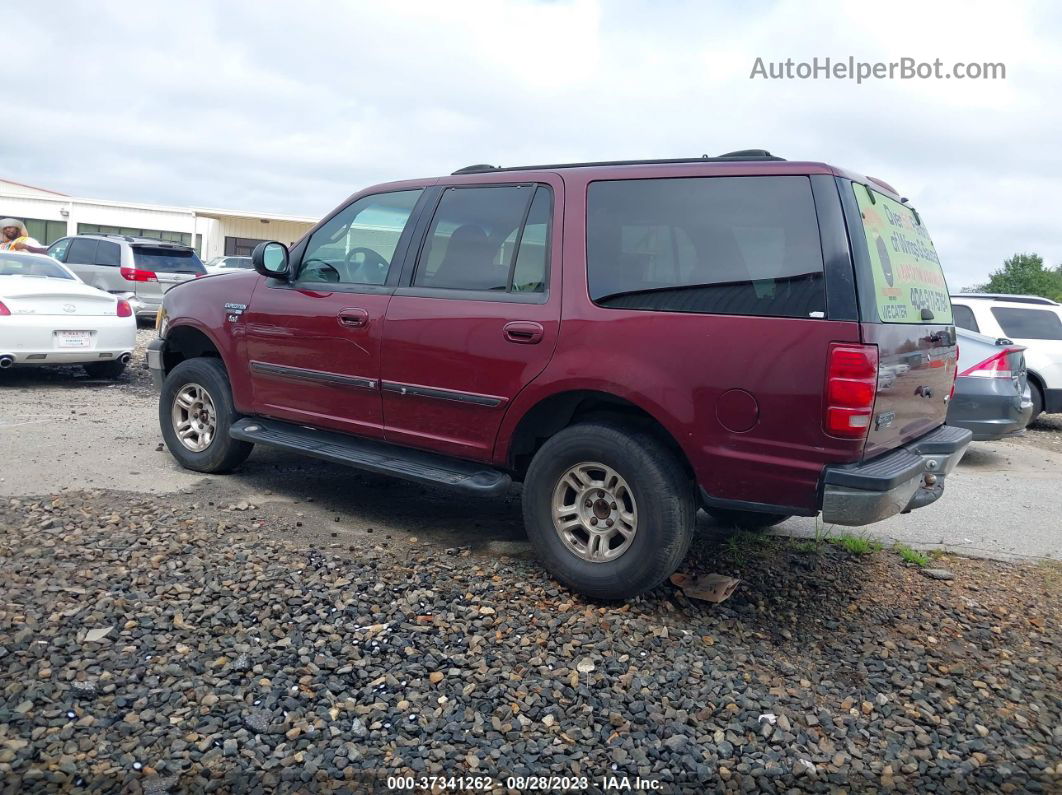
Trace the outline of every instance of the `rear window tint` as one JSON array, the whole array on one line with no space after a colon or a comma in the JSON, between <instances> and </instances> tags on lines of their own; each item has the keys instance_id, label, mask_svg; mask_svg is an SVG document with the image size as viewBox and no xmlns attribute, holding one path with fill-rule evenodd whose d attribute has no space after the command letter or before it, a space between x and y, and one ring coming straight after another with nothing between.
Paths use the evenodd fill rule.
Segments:
<instances>
[{"instance_id":1,"label":"rear window tint","mask_svg":"<svg viewBox=\"0 0 1062 795\"><path fill-rule=\"evenodd\" d=\"M852 183L859 208L871 266L878 320L888 323L933 324L952 324L952 309L948 290L934 245L925 226L911 208L859 183ZM932 318L923 319L923 308L932 313Z\"/></svg>"},{"instance_id":2,"label":"rear window tint","mask_svg":"<svg viewBox=\"0 0 1062 795\"><path fill-rule=\"evenodd\" d=\"M1044 310L994 307L990 310L1008 337L1023 339L1062 340L1062 320L1056 312L1051 310Z\"/></svg>"},{"instance_id":3,"label":"rear window tint","mask_svg":"<svg viewBox=\"0 0 1062 795\"><path fill-rule=\"evenodd\" d=\"M587 201L587 256L590 297L598 305L614 308L701 313L795 317L822 317L826 310L822 258L810 183L805 176L715 177L602 181L590 184Z\"/></svg>"},{"instance_id":4,"label":"rear window tint","mask_svg":"<svg viewBox=\"0 0 1062 795\"><path fill-rule=\"evenodd\" d=\"M107 241L99 241L95 257L96 264L116 267L120 265L121 250L118 244Z\"/></svg>"},{"instance_id":5,"label":"rear window tint","mask_svg":"<svg viewBox=\"0 0 1062 795\"><path fill-rule=\"evenodd\" d=\"M157 272L194 273L205 273L205 268L197 255L192 250L144 247L137 246L133 248L134 261L137 268Z\"/></svg>"}]
</instances>

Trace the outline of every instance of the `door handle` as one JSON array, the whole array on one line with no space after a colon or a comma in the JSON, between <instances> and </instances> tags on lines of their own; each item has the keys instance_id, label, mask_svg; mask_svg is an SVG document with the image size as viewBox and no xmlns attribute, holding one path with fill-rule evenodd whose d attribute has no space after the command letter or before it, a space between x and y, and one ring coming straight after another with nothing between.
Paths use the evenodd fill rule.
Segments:
<instances>
[{"instance_id":1,"label":"door handle","mask_svg":"<svg viewBox=\"0 0 1062 795\"><path fill-rule=\"evenodd\" d=\"M506 324L503 328L504 335L507 341L519 344L536 344L540 342L544 335L544 329L542 325L536 322L524 321L514 321Z\"/></svg>"},{"instance_id":2,"label":"door handle","mask_svg":"<svg viewBox=\"0 0 1062 795\"><path fill-rule=\"evenodd\" d=\"M338 321L342 326L350 328L358 328L367 326L369 321L369 315L366 310L358 308L346 308L339 311L337 317Z\"/></svg>"}]
</instances>

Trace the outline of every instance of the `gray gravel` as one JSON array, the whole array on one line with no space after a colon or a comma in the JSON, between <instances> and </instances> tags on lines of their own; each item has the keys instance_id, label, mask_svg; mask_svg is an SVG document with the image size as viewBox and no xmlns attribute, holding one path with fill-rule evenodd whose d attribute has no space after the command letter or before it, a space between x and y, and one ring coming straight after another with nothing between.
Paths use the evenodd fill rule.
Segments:
<instances>
[{"instance_id":1,"label":"gray gravel","mask_svg":"<svg viewBox=\"0 0 1062 795\"><path fill-rule=\"evenodd\" d=\"M284 541L256 505L195 505L193 497L70 492L57 497L5 500L0 507L0 773L6 791L58 789L105 791L385 791L386 775L586 775L594 792L605 775L639 775L662 782L664 791L1057 791L1062 778L1062 690L1059 686L1062 571L1052 564L1019 565L944 557L954 581L930 580L888 551L857 558L837 546L740 534L722 545L701 537L686 566L692 572L716 571L744 579L736 594L722 606L690 602L669 584L627 605L592 604L559 588L532 562L403 543L397 548L364 544L310 548Z\"/></svg>"}]
</instances>

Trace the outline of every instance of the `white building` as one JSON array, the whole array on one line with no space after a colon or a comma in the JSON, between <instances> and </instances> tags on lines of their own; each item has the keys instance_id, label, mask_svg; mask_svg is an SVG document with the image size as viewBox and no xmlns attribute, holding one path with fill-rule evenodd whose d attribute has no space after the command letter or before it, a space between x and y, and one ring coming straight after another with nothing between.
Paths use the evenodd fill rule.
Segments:
<instances>
[{"instance_id":1,"label":"white building","mask_svg":"<svg viewBox=\"0 0 1062 795\"><path fill-rule=\"evenodd\" d=\"M248 255L259 242L275 240L291 245L320 219L204 208L190 208L137 204L107 200L76 198L55 191L30 186L0 178L0 217L12 217L25 222L31 236L46 246L64 236L92 233L107 233L153 237L194 245L204 261L222 255Z\"/></svg>"}]
</instances>

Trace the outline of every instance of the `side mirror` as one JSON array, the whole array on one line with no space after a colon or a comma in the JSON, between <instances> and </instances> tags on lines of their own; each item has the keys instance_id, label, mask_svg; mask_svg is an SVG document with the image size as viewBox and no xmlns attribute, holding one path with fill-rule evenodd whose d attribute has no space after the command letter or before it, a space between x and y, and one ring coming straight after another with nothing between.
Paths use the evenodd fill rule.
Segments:
<instances>
[{"instance_id":1,"label":"side mirror","mask_svg":"<svg viewBox=\"0 0 1062 795\"><path fill-rule=\"evenodd\" d=\"M289 269L289 256L287 247L276 241L260 243L252 252L252 265L257 272L266 277L285 279L290 278Z\"/></svg>"}]
</instances>

